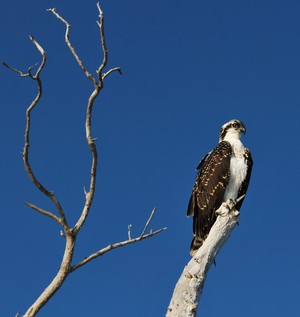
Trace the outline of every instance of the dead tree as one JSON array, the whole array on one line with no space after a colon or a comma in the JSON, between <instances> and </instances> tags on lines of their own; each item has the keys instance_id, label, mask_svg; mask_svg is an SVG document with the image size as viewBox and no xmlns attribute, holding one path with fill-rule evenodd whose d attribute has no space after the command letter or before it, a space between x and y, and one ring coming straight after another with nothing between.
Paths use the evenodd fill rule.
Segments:
<instances>
[{"instance_id":1,"label":"dead tree","mask_svg":"<svg viewBox=\"0 0 300 317\"><path fill-rule=\"evenodd\" d=\"M46 210L27 201L26 205L41 214L55 221L61 228L61 234L64 238L65 244L65 249L61 261L60 267L56 275L51 282L30 307L23 316L28 317L35 316L40 310L51 298L63 284L68 276L75 271L93 260L112 250L140 241L153 236L165 230L165 227L154 231L148 229L156 209L153 209L141 233L138 237L132 238L129 225L128 230L128 239L116 243L110 244L98 250L76 263L72 262L73 255L76 245L76 240L80 231L83 227L88 216L95 195L97 170L97 151L96 140L92 136L92 113L95 101L102 89L106 78L110 75L115 72L121 73L121 69L117 67L105 71L108 60L108 51L106 45L104 29L104 16L98 2L97 6L99 13L99 21L97 21L99 29L103 55L102 61L94 75L87 70L82 60L77 53L69 38L70 28L70 24L53 8L47 10L65 25L65 41L81 70L91 82L93 86L93 90L87 101L85 121L86 139L88 145L91 152L91 163L89 183L89 188L84 191L85 197L85 203L81 213L78 217L77 222L72 226L68 221L68 217L61 205L54 192L48 190L44 184L38 179L30 162L31 113L37 106L42 96L43 86L40 76L46 63L46 53L42 46L30 35L30 39L32 43L42 56L40 64L29 67L26 73L23 72L5 63L4 65L22 77L29 78L35 82L37 86L37 94L27 109L26 114L25 139L23 154L24 165L26 172L34 186L53 203L55 211Z\"/></svg>"},{"instance_id":2,"label":"dead tree","mask_svg":"<svg viewBox=\"0 0 300 317\"><path fill-rule=\"evenodd\" d=\"M222 204L220 208L215 212L219 215L210 232L203 244L185 267L175 287L169 306L167 310L166 317L196 317L198 305L203 289L205 280L210 267L214 262L217 255L220 250L229 237L232 231L237 224L239 212L235 208L235 203L243 198L243 196L235 201L230 200Z\"/></svg>"}]
</instances>

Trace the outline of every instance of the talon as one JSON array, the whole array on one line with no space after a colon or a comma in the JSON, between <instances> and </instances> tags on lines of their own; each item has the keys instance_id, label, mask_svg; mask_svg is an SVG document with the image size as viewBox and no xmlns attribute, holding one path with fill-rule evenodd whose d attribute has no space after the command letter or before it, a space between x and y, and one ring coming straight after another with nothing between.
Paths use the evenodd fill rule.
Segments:
<instances>
[{"instance_id":1,"label":"talon","mask_svg":"<svg viewBox=\"0 0 300 317\"><path fill-rule=\"evenodd\" d=\"M235 209L234 211L233 209L233 215L237 217L240 213L239 211Z\"/></svg>"}]
</instances>

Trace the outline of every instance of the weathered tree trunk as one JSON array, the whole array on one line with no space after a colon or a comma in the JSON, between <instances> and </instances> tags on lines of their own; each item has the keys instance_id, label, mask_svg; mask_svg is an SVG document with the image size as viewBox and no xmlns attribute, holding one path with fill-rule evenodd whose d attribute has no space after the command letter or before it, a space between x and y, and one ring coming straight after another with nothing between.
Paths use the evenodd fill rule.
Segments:
<instances>
[{"instance_id":1,"label":"weathered tree trunk","mask_svg":"<svg viewBox=\"0 0 300 317\"><path fill-rule=\"evenodd\" d=\"M197 313L198 304L202 293L206 276L211 265L214 261L218 253L230 235L237 223L239 212L234 207L236 203L230 200L220 206L216 213L219 215L208 236L204 243L185 267L177 283L166 314L166 317L195 317Z\"/></svg>"}]
</instances>

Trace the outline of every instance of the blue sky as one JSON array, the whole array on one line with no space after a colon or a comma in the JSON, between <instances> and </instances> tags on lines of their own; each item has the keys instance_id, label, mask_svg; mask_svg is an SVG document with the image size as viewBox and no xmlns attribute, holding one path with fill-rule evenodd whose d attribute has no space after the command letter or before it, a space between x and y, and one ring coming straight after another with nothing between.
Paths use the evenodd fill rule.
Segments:
<instances>
[{"instance_id":1,"label":"blue sky","mask_svg":"<svg viewBox=\"0 0 300 317\"><path fill-rule=\"evenodd\" d=\"M254 166L250 187L240 215L240 223L217 258L217 266L210 269L199 309L202 316L296 316L299 311L300 273L298 190L300 149L299 145L300 85L300 1L264 0L157 1L118 0L101 2L106 20L106 34L110 67L121 66L124 76L116 74L107 79L105 88L97 102L94 114L93 136L97 138L100 159L96 197L89 219L79 237L75 261L111 243L127 238L127 224L132 224L132 235L139 235L153 206L157 206L157 213L151 225L152 229L167 226L167 231L149 240L111 252L72 274L60 290L41 312L39 316L97 316L148 317L164 315L177 280L189 258L189 246L192 235L192 220L184 216L195 177L195 168L203 155L217 144L220 125L235 117L245 122L248 131L243 141L252 151ZM76 221L84 202L83 187L88 184L90 154L85 142L83 118L87 99L93 87L81 72L64 43L64 26L45 9L55 7L72 25L71 35L74 45L90 71L96 69L102 58L98 37L96 1L17 1L3 3L0 15L0 59L24 70L41 59L27 37L31 33L47 51L48 61L43 73L44 97L33 115L31 160L37 174L48 188L55 191L72 224ZM57 224L25 207L24 202L29 201L46 209L53 207L32 185L23 170L22 151L26 107L35 94L36 88L30 80L20 78L3 67L0 71L1 93L1 205L2 214L0 228L1 267L0 316L14 316L18 310L24 312L50 281L57 270L64 246Z\"/></svg>"}]
</instances>

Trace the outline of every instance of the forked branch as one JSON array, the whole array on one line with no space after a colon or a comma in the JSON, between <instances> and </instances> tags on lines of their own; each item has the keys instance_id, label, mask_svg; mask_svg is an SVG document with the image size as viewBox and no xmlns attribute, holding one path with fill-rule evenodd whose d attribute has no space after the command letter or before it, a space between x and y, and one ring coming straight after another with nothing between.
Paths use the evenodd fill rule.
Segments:
<instances>
[{"instance_id":1,"label":"forked branch","mask_svg":"<svg viewBox=\"0 0 300 317\"><path fill-rule=\"evenodd\" d=\"M132 226L130 224L128 227L128 239L123 241L112 244L109 245L90 255L71 267L71 272L75 271L75 270L93 260L114 249L138 242L139 241L149 238L167 229L166 227L154 231L150 229L149 233L145 233L150 224L156 210L155 208L154 208L151 213L140 236L135 238L131 238L131 235L130 231Z\"/></svg>"},{"instance_id":2,"label":"forked branch","mask_svg":"<svg viewBox=\"0 0 300 317\"><path fill-rule=\"evenodd\" d=\"M110 74L115 71L121 72L120 67L116 67L109 70L107 73L103 74L104 69L108 61L108 52L106 44L104 29L104 16L99 3L96 4L99 12L99 21L97 21L100 32L100 38L102 47L103 59L96 72L98 77L98 80L90 73L84 65L81 58L79 56L70 40L70 23L57 12L55 8L49 9L48 10L65 25L65 41L75 59L83 72L94 84L94 89L88 100L86 112L86 123L85 121L87 143L91 150L92 158L90 176L90 183L88 192L85 193L85 203L80 216L78 219L76 224L73 229L73 234L77 234L79 232L87 218L92 204L95 192L97 168L98 156L95 140L91 135L92 115L94 102L103 87L103 80Z\"/></svg>"},{"instance_id":3,"label":"forked branch","mask_svg":"<svg viewBox=\"0 0 300 317\"><path fill-rule=\"evenodd\" d=\"M65 214L59 202L54 193L50 191L39 181L34 172L31 166L29 158L30 141L31 123L31 113L41 99L43 89L42 82L40 78L41 73L46 63L46 52L38 42L30 35L30 40L37 49L41 55L42 59L34 75L32 72L33 70L38 64L29 67L27 73L23 73L23 72L5 63L2 64L7 67L11 70L15 72L22 77L29 77L37 83L37 92L36 96L33 100L29 106L26 111L26 120L24 141L23 156L24 166L27 174L34 185L46 196L51 200L61 217L57 217L57 216L51 212L47 212L43 214L45 214L58 222L66 229L68 225L65 216ZM43 210L38 207L34 209L40 212Z\"/></svg>"}]
</instances>

